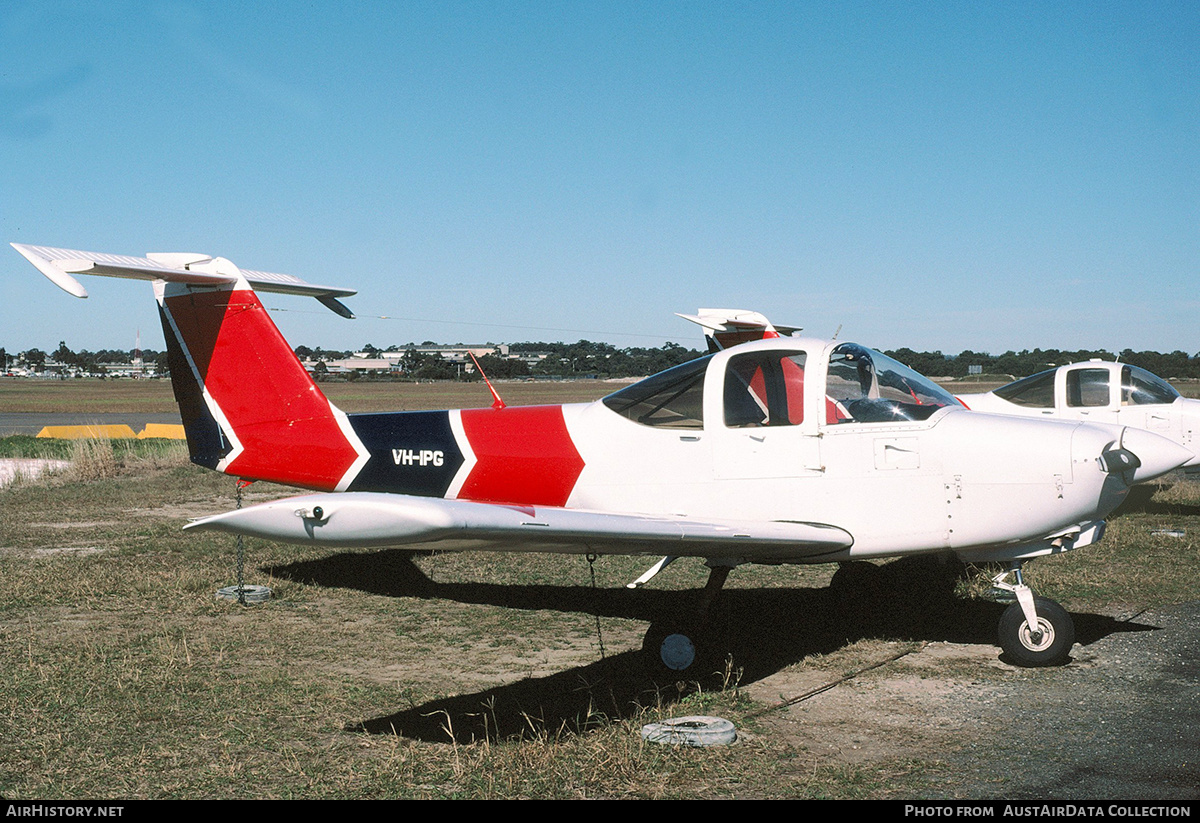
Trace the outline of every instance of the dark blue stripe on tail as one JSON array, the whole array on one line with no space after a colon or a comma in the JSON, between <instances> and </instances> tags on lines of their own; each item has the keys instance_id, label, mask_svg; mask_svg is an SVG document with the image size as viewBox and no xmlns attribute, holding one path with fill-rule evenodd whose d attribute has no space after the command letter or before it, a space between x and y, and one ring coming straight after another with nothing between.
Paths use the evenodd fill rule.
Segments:
<instances>
[{"instance_id":1,"label":"dark blue stripe on tail","mask_svg":"<svg viewBox=\"0 0 1200 823\"><path fill-rule=\"evenodd\" d=\"M159 310L167 347L168 361L174 395L179 407L188 444L191 461L206 468L215 469L221 459L229 453L232 448L205 402L199 385L176 337L164 310L160 305Z\"/></svg>"}]
</instances>

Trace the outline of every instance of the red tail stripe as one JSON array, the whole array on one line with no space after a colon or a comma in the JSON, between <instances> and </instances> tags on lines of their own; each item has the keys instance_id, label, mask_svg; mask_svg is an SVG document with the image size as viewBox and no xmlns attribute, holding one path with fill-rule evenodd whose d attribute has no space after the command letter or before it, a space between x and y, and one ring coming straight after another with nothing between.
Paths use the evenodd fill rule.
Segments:
<instances>
[{"instance_id":1,"label":"red tail stripe","mask_svg":"<svg viewBox=\"0 0 1200 823\"><path fill-rule=\"evenodd\" d=\"M213 398L244 450L224 469L227 474L256 479L263 479L321 490L333 490L358 456L336 421L329 402L312 381L251 290L197 292L168 298L165 302L209 395Z\"/></svg>"}]
</instances>

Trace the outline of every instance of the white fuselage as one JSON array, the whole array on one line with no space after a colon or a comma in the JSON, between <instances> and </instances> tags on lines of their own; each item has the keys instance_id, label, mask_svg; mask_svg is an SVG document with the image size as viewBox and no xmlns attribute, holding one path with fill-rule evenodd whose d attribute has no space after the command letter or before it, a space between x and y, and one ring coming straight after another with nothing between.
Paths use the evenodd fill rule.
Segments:
<instances>
[{"instance_id":1,"label":"white fuselage","mask_svg":"<svg viewBox=\"0 0 1200 823\"><path fill-rule=\"evenodd\" d=\"M716 354L710 361L703 394L703 427L682 429L642 425L613 412L602 401L564 408L565 423L586 465L567 504L573 508L710 518L806 521L835 524L853 534L854 544L846 556L865 557L947 549L963 551L1008 544L1034 543L1076 525L1102 520L1124 497L1128 488L1105 471L1098 459L1105 447L1121 437L1116 427L977 414L958 407L943 408L925 420L828 423L824 360L833 344L816 341L785 339L748 344ZM804 418L794 425L750 427L725 425L723 379L731 358L749 351L804 351L809 365L804 374Z\"/></svg>"}]
</instances>

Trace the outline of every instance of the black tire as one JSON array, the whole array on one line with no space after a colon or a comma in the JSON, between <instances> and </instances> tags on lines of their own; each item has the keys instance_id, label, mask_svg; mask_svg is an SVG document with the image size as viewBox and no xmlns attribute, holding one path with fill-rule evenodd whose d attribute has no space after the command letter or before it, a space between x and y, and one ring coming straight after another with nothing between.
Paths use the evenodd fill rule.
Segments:
<instances>
[{"instance_id":1,"label":"black tire","mask_svg":"<svg viewBox=\"0 0 1200 823\"><path fill-rule=\"evenodd\" d=\"M1075 640L1074 624L1070 615L1060 604L1047 598L1035 597L1034 601L1039 623L1040 636L1031 631L1019 603L1012 604L1004 612L999 623L999 643L1006 656L1016 665L1024 667L1041 667L1062 665L1067 662Z\"/></svg>"}]
</instances>

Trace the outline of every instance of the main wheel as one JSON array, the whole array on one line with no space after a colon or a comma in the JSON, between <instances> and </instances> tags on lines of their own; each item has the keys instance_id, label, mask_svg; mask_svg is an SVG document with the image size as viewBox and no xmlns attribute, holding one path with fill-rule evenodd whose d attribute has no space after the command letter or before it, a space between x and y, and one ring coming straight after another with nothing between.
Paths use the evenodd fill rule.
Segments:
<instances>
[{"instance_id":1,"label":"main wheel","mask_svg":"<svg viewBox=\"0 0 1200 823\"><path fill-rule=\"evenodd\" d=\"M647 631L643 643L643 652L652 671L657 674L669 676L676 675L682 678L693 673L700 658L700 649L696 633L688 627L677 624L652 624Z\"/></svg>"},{"instance_id":2,"label":"main wheel","mask_svg":"<svg viewBox=\"0 0 1200 823\"><path fill-rule=\"evenodd\" d=\"M1034 603L1037 614L1037 626L1031 628L1018 602L1010 605L1002 615L999 625L999 643L1004 652L1016 664L1025 667L1040 667L1060 665L1067 661L1075 640L1073 620L1068 612L1058 603L1050 599L1035 597Z\"/></svg>"}]
</instances>

